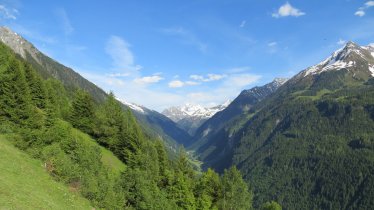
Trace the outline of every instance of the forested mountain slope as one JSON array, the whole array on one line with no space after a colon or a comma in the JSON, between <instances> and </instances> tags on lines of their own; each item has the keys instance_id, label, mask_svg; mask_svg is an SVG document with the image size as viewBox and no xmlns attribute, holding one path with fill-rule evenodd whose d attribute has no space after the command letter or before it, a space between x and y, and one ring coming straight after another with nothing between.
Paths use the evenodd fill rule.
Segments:
<instances>
[{"instance_id":1,"label":"forested mountain slope","mask_svg":"<svg viewBox=\"0 0 374 210\"><path fill-rule=\"evenodd\" d=\"M242 116L243 126L230 137L224 140L232 142L232 155L228 157L230 164L236 165L244 174L247 181L251 182L255 192L255 206L267 199L274 199L278 201L287 209L371 209L374 204L374 107L374 89L373 68L374 64L373 47L361 47L350 41L345 47L337 51L324 61L299 73L282 86L270 97L252 107L250 112L255 114L250 117ZM218 164L212 166L219 168Z\"/></svg>"},{"instance_id":2,"label":"forested mountain slope","mask_svg":"<svg viewBox=\"0 0 374 210\"><path fill-rule=\"evenodd\" d=\"M35 203L35 208L51 208L58 203L70 209L74 209L75 202L81 202L82 206L89 206L84 199L74 197L67 193L65 198L61 198L61 194L64 190L54 189L46 192L43 184L31 179L17 180L24 185L20 188L7 186L9 184L17 186L17 182L12 182L12 178L23 178L33 171L21 166L32 157L41 161L44 169L59 185L52 184L48 187L57 187L63 184L69 191L87 199L93 207L103 209L251 209L253 195L240 173L235 167L226 170L221 177L211 169L198 174L192 167L186 154L181 150L175 161L169 158L162 141L145 135L130 110L125 110L112 93L101 103L97 103L87 91L76 89L71 97L60 81L53 79L43 79L33 67L8 47L0 42L0 136L10 136L9 143L23 151L22 158L7 162L8 154L6 145L1 167L0 179L6 179L0 183L0 193L5 192L7 200L0 199L0 208L23 207L18 201ZM38 197L38 193L50 193L51 203L56 199L56 204L43 204L46 198ZM28 186L35 186L35 191L30 199ZM12 169L19 170L17 176L12 176ZM59 200L70 198L74 200Z\"/></svg>"},{"instance_id":3,"label":"forested mountain slope","mask_svg":"<svg viewBox=\"0 0 374 210\"><path fill-rule=\"evenodd\" d=\"M233 144L229 141L235 131L239 129L242 123L253 115L251 108L272 94L283 84L288 80L286 79L276 79L270 83L263 86L257 87L247 90L242 91L238 97L231 102L227 108L217 113L211 118L206 121L203 125L199 127L194 137L194 143L191 147L199 156L203 163L203 167L214 167L219 170L229 166L231 162L225 157L231 155Z\"/></svg>"},{"instance_id":4,"label":"forested mountain slope","mask_svg":"<svg viewBox=\"0 0 374 210\"><path fill-rule=\"evenodd\" d=\"M72 69L65 66L45 55L36 48L32 44L10 29L6 27L0 27L0 40L29 63L45 79L52 78L59 80L63 84L66 89L68 94L72 97L74 90L78 88L89 92L92 96L96 103L100 103L104 102L108 95L108 94L91 82L84 78ZM147 112L140 112L134 111L135 115L146 133L151 136L163 138L173 150L176 150L178 144L183 144L191 140L188 133L181 129L172 121L166 118L162 115L154 111L147 109Z\"/></svg>"}]
</instances>

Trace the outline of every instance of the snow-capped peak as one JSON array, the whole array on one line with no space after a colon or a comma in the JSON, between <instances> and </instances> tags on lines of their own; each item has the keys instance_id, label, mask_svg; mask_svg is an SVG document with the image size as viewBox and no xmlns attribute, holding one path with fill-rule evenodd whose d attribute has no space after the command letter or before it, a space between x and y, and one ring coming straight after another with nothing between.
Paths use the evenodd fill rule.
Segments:
<instances>
[{"instance_id":1,"label":"snow-capped peak","mask_svg":"<svg viewBox=\"0 0 374 210\"><path fill-rule=\"evenodd\" d=\"M353 42L349 41L344 47L338 50L333 53L326 59L318 64L308 68L297 75L299 78L300 76L305 77L311 75L319 74L326 71L335 70L348 69L355 66L357 58L367 60L370 56L374 58L374 49L372 45L366 46L359 46Z\"/></svg>"},{"instance_id":2,"label":"snow-capped peak","mask_svg":"<svg viewBox=\"0 0 374 210\"><path fill-rule=\"evenodd\" d=\"M172 107L164 110L162 113L163 114L171 119L176 122L186 118L190 118L195 117L193 118L207 119L211 117L218 112L221 111L227 107L231 102L229 100L224 103L220 105L212 107L204 107L198 104L196 104L188 103L182 106L176 107Z\"/></svg>"}]
</instances>

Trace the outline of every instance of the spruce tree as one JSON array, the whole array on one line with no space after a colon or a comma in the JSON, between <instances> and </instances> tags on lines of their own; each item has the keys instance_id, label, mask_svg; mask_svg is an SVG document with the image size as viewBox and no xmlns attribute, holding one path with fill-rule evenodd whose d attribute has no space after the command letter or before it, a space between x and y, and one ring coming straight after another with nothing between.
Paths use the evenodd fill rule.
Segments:
<instances>
[{"instance_id":1,"label":"spruce tree","mask_svg":"<svg viewBox=\"0 0 374 210\"><path fill-rule=\"evenodd\" d=\"M197 200L197 209L216 209L218 208L217 204L221 196L222 187L220 182L220 178L218 174L211 169L208 169L207 171L203 173L201 177L199 179L195 187L195 196Z\"/></svg>"},{"instance_id":2,"label":"spruce tree","mask_svg":"<svg viewBox=\"0 0 374 210\"><path fill-rule=\"evenodd\" d=\"M220 203L220 208L224 209L233 210L246 210L251 208L253 195L248 189L247 183L243 180L239 170L235 167L231 167L230 169L224 171L222 178L222 199Z\"/></svg>"},{"instance_id":3,"label":"spruce tree","mask_svg":"<svg viewBox=\"0 0 374 210\"><path fill-rule=\"evenodd\" d=\"M95 119L94 105L92 97L86 92L81 90L77 90L75 93L74 99L72 103L71 115L70 116L70 121L74 127L79 129L84 132L88 134L92 134L94 125Z\"/></svg>"},{"instance_id":4,"label":"spruce tree","mask_svg":"<svg viewBox=\"0 0 374 210\"><path fill-rule=\"evenodd\" d=\"M32 103L38 108L41 109L46 109L47 97L46 89L42 80L42 79L29 64L23 64L25 71L25 75L26 79L29 89Z\"/></svg>"},{"instance_id":5,"label":"spruce tree","mask_svg":"<svg viewBox=\"0 0 374 210\"><path fill-rule=\"evenodd\" d=\"M17 60L12 56L8 58L9 62L2 64L2 71L0 74L0 117L4 120L9 120L14 123L21 126L30 125L30 122L29 122L32 110L30 94L28 88L24 72L22 66L18 60Z\"/></svg>"}]
</instances>

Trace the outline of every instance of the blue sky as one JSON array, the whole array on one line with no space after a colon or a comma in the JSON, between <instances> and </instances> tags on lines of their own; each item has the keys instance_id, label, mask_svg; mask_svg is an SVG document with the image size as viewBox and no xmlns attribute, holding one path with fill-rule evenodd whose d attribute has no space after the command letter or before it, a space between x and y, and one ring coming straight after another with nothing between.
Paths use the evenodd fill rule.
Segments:
<instances>
[{"instance_id":1,"label":"blue sky","mask_svg":"<svg viewBox=\"0 0 374 210\"><path fill-rule=\"evenodd\" d=\"M356 0L315 0L311 1L293 0L286 1L270 0L180 0L86 1L80 0L50 1L0 0L0 21L36 45L40 50L61 63L73 68L88 79L107 91L112 90L118 98L160 111L169 106L181 105L188 102L201 104L207 106L215 105L236 97L241 90L264 84L276 77L290 77L307 67L319 62L341 46L349 39L365 46L374 42L374 1Z\"/></svg>"}]
</instances>

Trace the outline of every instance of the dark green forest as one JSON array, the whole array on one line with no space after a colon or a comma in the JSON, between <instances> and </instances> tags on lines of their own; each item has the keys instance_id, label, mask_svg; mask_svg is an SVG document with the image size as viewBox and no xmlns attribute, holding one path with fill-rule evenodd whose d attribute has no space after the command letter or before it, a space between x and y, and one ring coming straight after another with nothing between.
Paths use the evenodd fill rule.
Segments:
<instances>
[{"instance_id":1,"label":"dark green forest","mask_svg":"<svg viewBox=\"0 0 374 210\"><path fill-rule=\"evenodd\" d=\"M0 43L0 132L12 138L13 144L32 157L43 161L48 172L55 180L62 182L81 195L89 200L94 207L106 209L251 209L253 194L250 186L243 180L239 171L234 167L228 169L220 176L211 169L201 173L194 170L190 163L188 154L181 148L176 158L172 159L166 150L162 140L145 136L143 132L130 110L124 109L112 93L108 94L104 102L95 101L92 96L85 91L78 88L67 90L62 83L54 79L43 79L33 68L30 64L23 60L4 45ZM111 170L101 161L102 155L102 147L108 149L125 164L125 169L118 171ZM83 135L90 140L84 142Z\"/></svg>"},{"instance_id":2,"label":"dark green forest","mask_svg":"<svg viewBox=\"0 0 374 210\"><path fill-rule=\"evenodd\" d=\"M374 204L374 112L374 92L373 79L353 79L349 72L345 70L323 73L310 84L303 82L304 86L300 86L295 89L295 84L287 84L278 91L275 95L253 108L252 112L257 112L242 127L237 133L234 141L239 143L235 147L230 164L236 165L244 175L246 180L253 184L255 206L258 206L270 198L276 200L288 209L371 209Z\"/></svg>"}]
</instances>

